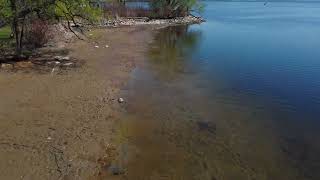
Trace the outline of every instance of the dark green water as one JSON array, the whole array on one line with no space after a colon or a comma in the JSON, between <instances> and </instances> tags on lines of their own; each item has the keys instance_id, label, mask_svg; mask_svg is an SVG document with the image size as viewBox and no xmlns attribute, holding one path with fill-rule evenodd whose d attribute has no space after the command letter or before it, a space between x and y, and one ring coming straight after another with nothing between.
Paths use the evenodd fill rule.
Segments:
<instances>
[{"instance_id":1,"label":"dark green water","mask_svg":"<svg viewBox=\"0 0 320 180\"><path fill-rule=\"evenodd\" d=\"M127 112L122 129L122 133L129 148L128 175L129 179L162 179L239 180L246 179L269 180L287 180L320 179L320 60L320 3L287 3L281 2L264 4L263 2L207 2L206 10L203 15L207 20L205 24L198 25L170 27L159 31L155 36L155 40L150 46L146 65L135 70L126 91L128 102Z\"/></svg>"}]
</instances>

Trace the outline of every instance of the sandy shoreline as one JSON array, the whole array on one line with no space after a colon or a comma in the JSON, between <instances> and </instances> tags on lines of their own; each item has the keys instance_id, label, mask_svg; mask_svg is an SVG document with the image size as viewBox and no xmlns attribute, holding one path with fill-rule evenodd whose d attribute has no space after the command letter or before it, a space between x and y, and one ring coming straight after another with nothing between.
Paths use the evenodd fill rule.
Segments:
<instances>
[{"instance_id":1,"label":"sandy shoreline","mask_svg":"<svg viewBox=\"0 0 320 180\"><path fill-rule=\"evenodd\" d=\"M138 26L136 27L122 27L114 29L101 29L90 32L89 39L84 41L77 41L65 44L70 57L84 62L84 65L77 68L71 68L59 69L53 73L40 73L30 70L19 70L13 73L9 71L0 71L0 130L1 134L0 139L0 175L1 179L106 179L122 178L113 174L123 174L122 170L114 166L112 162L117 153L114 144L114 136L117 130L117 124L121 116L124 104L118 103L119 92L130 77L130 73L134 68L136 64L144 60L147 46L152 39L152 27Z\"/></svg>"}]
</instances>

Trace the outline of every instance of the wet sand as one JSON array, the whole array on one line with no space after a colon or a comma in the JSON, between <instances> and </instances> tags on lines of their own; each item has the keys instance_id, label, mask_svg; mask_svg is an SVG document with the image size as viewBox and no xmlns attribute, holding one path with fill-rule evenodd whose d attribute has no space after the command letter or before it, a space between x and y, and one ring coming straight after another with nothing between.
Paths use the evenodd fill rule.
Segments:
<instances>
[{"instance_id":1,"label":"wet sand","mask_svg":"<svg viewBox=\"0 0 320 180\"><path fill-rule=\"evenodd\" d=\"M127 83L130 73L137 63L143 59L147 44L151 39L150 29L141 26L139 27L127 27L112 29L103 29L90 32L89 40L77 41L66 45L70 52L69 56L85 63L81 67L58 70L54 72L40 73L33 70L10 72L0 70L0 137L0 179L108 179L119 178L113 174L124 173L116 167L110 170L114 157L117 156L114 140L121 114L125 103L120 104L118 101L120 89Z\"/></svg>"}]
</instances>

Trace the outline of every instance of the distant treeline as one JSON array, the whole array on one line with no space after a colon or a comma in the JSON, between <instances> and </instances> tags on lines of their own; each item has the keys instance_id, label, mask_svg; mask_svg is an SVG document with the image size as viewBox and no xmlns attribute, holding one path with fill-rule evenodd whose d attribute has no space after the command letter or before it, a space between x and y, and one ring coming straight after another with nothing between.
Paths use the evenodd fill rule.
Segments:
<instances>
[{"instance_id":1,"label":"distant treeline","mask_svg":"<svg viewBox=\"0 0 320 180\"><path fill-rule=\"evenodd\" d=\"M201 0L108 0L104 2L106 2L105 9L106 11L110 11L114 14L115 13L120 16L147 16L153 18L169 18L180 17L188 15L193 11L201 11L204 7ZM138 4L134 6L130 3L136 3ZM138 3L145 3L140 5ZM147 7L146 5L147 2Z\"/></svg>"}]
</instances>

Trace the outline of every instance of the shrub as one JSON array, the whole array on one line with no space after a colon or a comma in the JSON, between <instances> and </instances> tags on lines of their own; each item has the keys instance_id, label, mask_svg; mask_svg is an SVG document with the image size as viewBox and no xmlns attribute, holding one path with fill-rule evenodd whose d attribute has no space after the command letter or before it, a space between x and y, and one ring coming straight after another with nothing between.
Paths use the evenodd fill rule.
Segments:
<instances>
[{"instance_id":1,"label":"shrub","mask_svg":"<svg viewBox=\"0 0 320 180\"><path fill-rule=\"evenodd\" d=\"M150 6L153 11L154 11L154 15L158 18L169 18L180 17L188 15L191 11L201 11L203 7L203 4L199 1L201 0L151 0L150 2Z\"/></svg>"},{"instance_id":2,"label":"shrub","mask_svg":"<svg viewBox=\"0 0 320 180\"><path fill-rule=\"evenodd\" d=\"M27 24L26 30L26 34L25 39L27 44L32 46L35 47L41 47L47 43L52 37L52 33L50 30L50 26L48 22L49 21L39 20L35 20L28 25Z\"/></svg>"}]
</instances>

